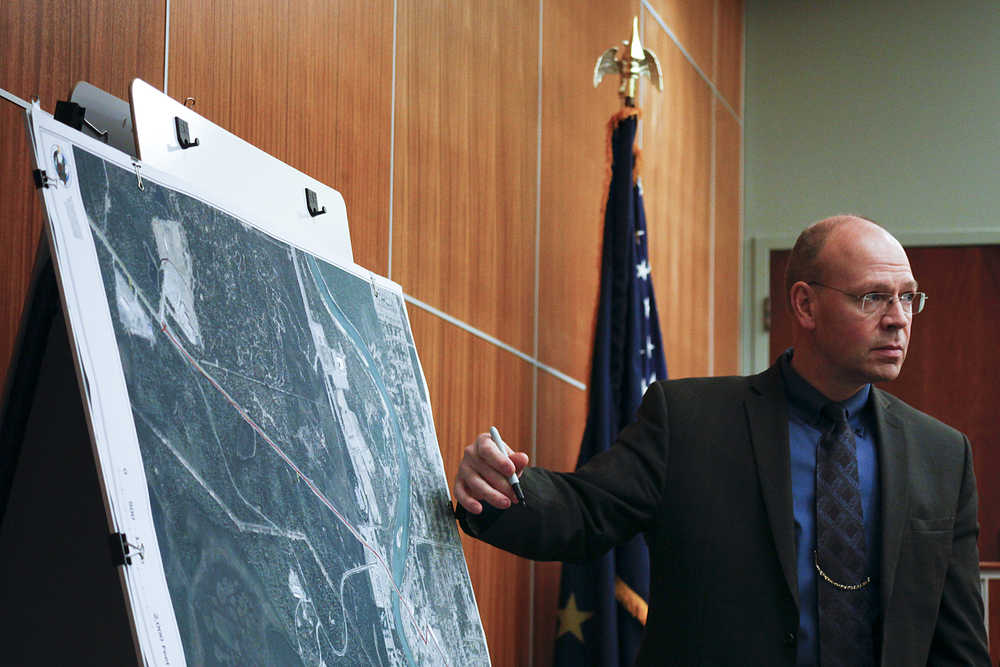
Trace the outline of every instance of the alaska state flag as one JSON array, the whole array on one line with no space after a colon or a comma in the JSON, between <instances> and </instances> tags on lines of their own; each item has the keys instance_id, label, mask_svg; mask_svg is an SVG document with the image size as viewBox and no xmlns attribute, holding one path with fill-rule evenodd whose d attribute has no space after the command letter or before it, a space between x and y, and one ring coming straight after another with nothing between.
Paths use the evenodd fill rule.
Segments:
<instances>
[{"instance_id":1,"label":"alaska state flag","mask_svg":"<svg viewBox=\"0 0 1000 667\"><path fill-rule=\"evenodd\" d=\"M610 119L609 128L612 161L610 185L606 205L599 301L594 340L588 402L588 415L577 467L614 444L617 433L632 420L647 386L657 379L665 379L667 374L648 260L646 226L641 190L634 169L636 155L633 146L639 115L638 109L626 108ZM554 662L557 667L589 665L630 667L635 661L645 620L649 589L649 558L645 538L641 535L590 563L563 564Z\"/></svg>"}]
</instances>

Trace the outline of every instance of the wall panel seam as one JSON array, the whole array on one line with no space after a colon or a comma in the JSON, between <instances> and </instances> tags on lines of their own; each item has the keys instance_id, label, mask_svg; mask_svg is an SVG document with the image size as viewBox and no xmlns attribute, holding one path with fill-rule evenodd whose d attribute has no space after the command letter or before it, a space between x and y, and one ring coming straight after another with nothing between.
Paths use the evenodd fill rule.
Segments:
<instances>
[{"instance_id":1,"label":"wall panel seam","mask_svg":"<svg viewBox=\"0 0 1000 667\"><path fill-rule=\"evenodd\" d=\"M165 0L165 16L164 39L164 51L163 74L163 92L166 96L168 93L169 52L170 30L170 0Z\"/></svg>"},{"instance_id":2,"label":"wall panel seam","mask_svg":"<svg viewBox=\"0 0 1000 667\"><path fill-rule=\"evenodd\" d=\"M4 99L26 110L30 107L30 103L10 92L0 87L0 98Z\"/></svg>"},{"instance_id":3,"label":"wall panel seam","mask_svg":"<svg viewBox=\"0 0 1000 667\"><path fill-rule=\"evenodd\" d=\"M752 242L745 236L745 210L746 174L744 169L745 153L745 133L741 124L739 136L739 167L738 186L739 236L739 274L741 283L738 295L738 311L739 315L738 328L740 335L738 345L739 373L749 374L754 366L753 360L755 331L753 327L754 281L753 255L750 247ZM747 41L746 37L747 27L748 2L744 2L742 11L740 66L740 89L741 107L746 113L746 85Z\"/></svg>"},{"instance_id":4,"label":"wall panel seam","mask_svg":"<svg viewBox=\"0 0 1000 667\"><path fill-rule=\"evenodd\" d=\"M708 310L708 329L709 333L708 348L708 376L714 375L716 324L715 310L716 294L716 250L717 208L716 204L717 190L716 172L717 168L717 137L716 98L713 96L710 108L711 119L710 132L710 172L709 195L710 199L709 220L709 251L708 274L709 305Z\"/></svg>"},{"instance_id":5,"label":"wall panel seam","mask_svg":"<svg viewBox=\"0 0 1000 667\"><path fill-rule=\"evenodd\" d=\"M737 185L738 229L738 275L741 280L745 280L746 261L745 252L745 225L744 210L745 176L744 170L745 146L744 140L745 134L741 122L739 134L739 148ZM745 54L746 44L746 16L747 6L744 2L741 30L741 43L744 49L740 53L740 96L741 108L745 111L745 82L746 60ZM741 286L737 293L737 330L744 334L743 322L744 314L742 300L745 294ZM737 342L737 359L743 359L743 349L749 339L746 335L741 335Z\"/></svg>"},{"instance_id":6,"label":"wall panel seam","mask_svg":"<svg viewBox=\"0 0 1000 667\"><path fill-rule=\"evenodd\" d=\"M390 114L389 196L388 203L388 237L387 276L391 281L392 273L393 214L394 202L394 163L395 129L396 91L396 74L398 15L398 0L393 0L393 7L392 67Z\"/></svg>"},{"instance_id":7,"label":"wall panel seam","mask_svg":"<svg viewBox=\"0 0 1000 667\"><path fill-rule=\"evenodd\" d=\"M711 120L710 129L710 178L709 195L710 199L709 220L709 255L708 278L709 294L708 327L709 334L708 347L708 376L715 376L716 308L716 256L717 202L717 98L713 95L710 107ZM719 0L715 0L713 4L712 57L713 72L717 77L721 68L719 62Z\"/></svg>"},{"instance_id":8,"label":"wall panel seam","mask_svg":"<svg viewBox=\"0 0 1000 667\"><path fill-rule=\"evenodd\" d=\"M487 333L404 292L403 297L405 301L430 313L510 353L543 371L582 391L586 391L587 387L584 383L571 377L502 341Z\"/></svg>"},{"instance_id":9,"label":"wall panel seam","mask_svg":"<svg viewBox=\"0 0 1000 667\"><path fill-rule=\"evenodd\" d=\"M729 112L742 129L743 124L743 120L736 112L712 80L706 75L663 19L650 4L648 0L641 0L642 6L649 12L686 59L698 75L709 87L714 97L718 99Z\"/></svg>"},{"instance_id":10,"label":"wall panel seam","mask_svg":"<svg viewBox=\"0 0 1000 667\"><path fill-rule=\"evenodd\" d=\"M640 3L639 21L640 37L641 43L647 43L648 37L646 29L646 12L642 11L644 6ZM649 85L642 85L639 89L639 105L640 109L645 108L648 96ZM639 123L636 141L640 149L644 148L643 140L644 138L644 123Z\"/></svg>"},{"instance_id":11,"label":"wall panel seam","mask_svg":"<svg viewBox=\"0 0 1000 667\"><path fill-rule=\"evenodd\" d=\"M713 4L713 18L712 41L712 60L713 76L719 79L721 71L721 66L719 62L719 34L720 30L719 13L719 6L720 0L715 0Z\"/></svg>"},{"instance_id":12,"label":"wall panel seam","mask_svg":"<svg viewBox=\"0 0 1000 667\"><path fill-rule=\"evenodd\" d=\"M539 6L537 70L537 107L536 130L536 178L535 211L534 264L533 315L533 344L532 354L535 359L539 356L540 334L539 320L540 312L540 247L541 231L542 145L542 132L543 110L542 106L543 84L543 64L542 60L543 52L543 0L539 0Z\"/></svg>"},{"instance_id":13,"label":"wall panel seam","mask_svg":"<svg viewBox=\"0 0 1000 667\"><path fill-rule=\"evenodd\" d=\"M543 109L542 103L543 89L543 40L544 0L538 0L537 102L535 223L533 319L533 355L537 358L539 354L540 269L541 207L541 189L542 131ZM529 566L528 592L529 596L528 641L528 667L534 667L535 639L535 561L531 560ZM531 444L531 457L534 461L537 457L538 415L539 392L538 381L538 366L533 364L532 373Z\"/></svg>"}]
</instances>

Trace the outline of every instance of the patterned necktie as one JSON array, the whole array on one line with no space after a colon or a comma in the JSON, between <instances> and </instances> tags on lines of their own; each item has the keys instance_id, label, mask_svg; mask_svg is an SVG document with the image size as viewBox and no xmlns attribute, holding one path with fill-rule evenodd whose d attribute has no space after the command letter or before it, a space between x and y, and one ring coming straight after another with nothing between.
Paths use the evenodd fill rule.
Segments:
<instances>
[{"instance_id":1,"label":"patterned necktie","mask_svg":"<svg viewBox=\"0 0 1000 667\"><path fill-rule=\"evenodd\" d=\"M828 403L821 412L829 424L822 436L817 451L816 474L816 515L817 547L814 558L817 575L820 659L821 667L862 667L874 664L872 628L868 597L870 580L866 574L866 548L855 438L847 422L846 410L839 403Z\"/></svg>"}]
</instances>

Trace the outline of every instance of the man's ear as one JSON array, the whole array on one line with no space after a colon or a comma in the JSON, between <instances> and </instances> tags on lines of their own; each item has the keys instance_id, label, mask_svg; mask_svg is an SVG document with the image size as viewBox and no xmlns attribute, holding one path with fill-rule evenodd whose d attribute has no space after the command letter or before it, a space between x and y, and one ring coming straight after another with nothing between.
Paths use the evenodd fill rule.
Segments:
<instances>
[{"instance_id":1,"label":"man's ear","mask_svg":"<svg viewBox=\"0 0 1000 667\"><path fill-rule=\"evenodd\" d=\"M798 281L792 285L789 295L789 302L793 317L801 328L812 331L816 327L815 318L815 292L806 282Z\"/></svg>"}]
</instances>

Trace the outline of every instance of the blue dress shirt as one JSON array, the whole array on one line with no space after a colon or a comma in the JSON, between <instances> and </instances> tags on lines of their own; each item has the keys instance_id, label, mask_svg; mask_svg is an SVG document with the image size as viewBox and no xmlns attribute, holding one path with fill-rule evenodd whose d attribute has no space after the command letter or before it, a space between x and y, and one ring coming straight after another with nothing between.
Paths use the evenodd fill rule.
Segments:
<instances>
[{"instance_id":1,"label":"blue dress shirt","mask_svg":"<svg viewBox=\"0 0 1000 667\"><path fill-rule=\"evenodd\" d=\"M800 617L797 641L797 665L818 665L817 575L814 567L813 552L816 546L815 507L815 484L816 450L824 427L820 410L831 401L799 375L791 366L793 349L782 354L779 363L788 400L790 463L797 551L797 569ZM871 578L869 593L873 611L879 604L880 525L878 466L874 427L874 417L869 401L871 386L867 385L841 404L848 410L848 422L855 434L861 495L866 539L868 574Z\"/></svg>"}]
</instances>

